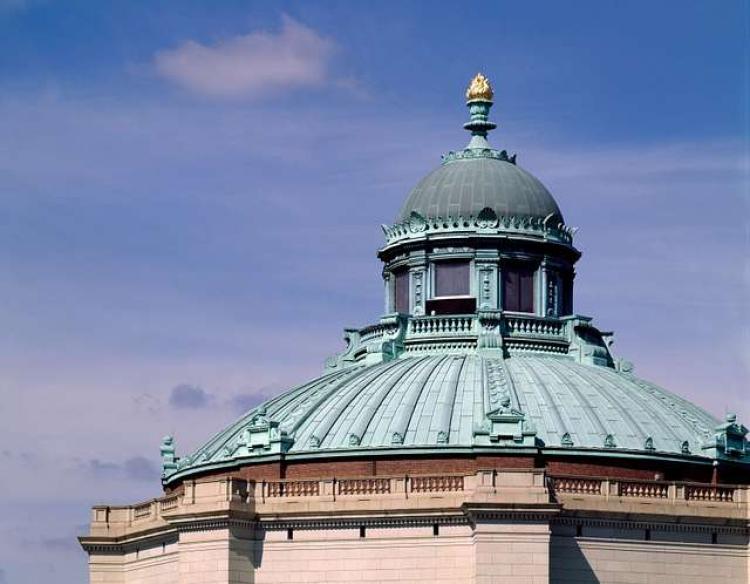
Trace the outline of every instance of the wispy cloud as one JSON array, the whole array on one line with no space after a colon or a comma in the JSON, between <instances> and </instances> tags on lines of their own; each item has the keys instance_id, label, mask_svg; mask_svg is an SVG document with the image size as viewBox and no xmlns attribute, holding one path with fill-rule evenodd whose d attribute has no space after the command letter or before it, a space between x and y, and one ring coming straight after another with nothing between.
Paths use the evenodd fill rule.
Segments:
<instances>
[{"instance_id":1,"label":"wispy cloud","mask_svg":"<svg viewBox=\"0 0 750 584\"><path fill-rule=\"evenodd\" d=\"M142 456L136 456L127 459L120 463L119 462L105 461L95 458L79 464L78 466L95 478L100 479L122 479L139 482L146 482L152 484L159 479L160 472L156 465L153 461Z\"/></svg>"},{"instance_id":2,"label":"wispy cloud","mask_svg":"<svg viewBox=\"0 0 750 584\"><path fill-rule=\"evenodd\" d=\"M191 40L174 49L163 50L156 53L154 62L157 72L163 77L192 92L206 96L228 98L255 98L268 96L293 88L322 86L330 77L330 62L334 49L333 41L287 16L283 16L281 30L277 33L259 31L226 39L214 45L205 45Z\"/></svg>"},{"instance_id":3,"label":"wispy cloud","mask_svg":"<svg viewBox=\"0 0 750 584\"><path fill-rule=\"evenodd\" d=\"M186 409L202 409L211 406L214 399L212 395L199 386L187 384L180 384L171 390L169 398L169 404L175 408Z\"/></svg>"}]
</instances>

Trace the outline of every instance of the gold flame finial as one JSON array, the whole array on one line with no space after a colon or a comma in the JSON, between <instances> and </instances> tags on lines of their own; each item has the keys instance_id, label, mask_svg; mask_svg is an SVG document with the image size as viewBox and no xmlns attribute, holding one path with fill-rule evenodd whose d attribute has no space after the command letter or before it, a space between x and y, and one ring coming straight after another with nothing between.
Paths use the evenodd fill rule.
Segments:
<instances>
[{"instance_id":1,"label":"gold flame finial","mask_svg":"<svg viewBox=\"0 0 750 584\"><path fill-rule=\"evenodd\" d=\"M470 83L466 91L466 100L469 101L481 100L486 101L492 101L494 93L488 78L481 73L477 73Z\"/></svg>"}]
</instances>

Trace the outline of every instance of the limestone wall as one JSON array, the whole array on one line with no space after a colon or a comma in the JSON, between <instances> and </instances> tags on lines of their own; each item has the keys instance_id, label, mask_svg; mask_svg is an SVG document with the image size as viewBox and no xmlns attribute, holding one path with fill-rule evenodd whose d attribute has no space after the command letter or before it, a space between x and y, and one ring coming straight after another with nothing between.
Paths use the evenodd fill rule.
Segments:
<instances>
[{"instance_id":1,"label":"limestone wall","mask_svg":"<svg viewBox=\"0 0 750 584\"><path fill-rule=\"evenodd\" d=\"M748 584L750 566L748 554L747 538L727 538L711 544L711 534L660 532L656 530L650 532L650 541L643 540L643 531L629 532L618 530L611 530L602 537L576 537L568 535L556 535L552 537L550 548L550 584L706 584L719 581L725 584Z\"/></svg>"},{"instance_id":2,"label":"limestone wall","mask_svg":"<svg viewBox=\"0 0 750 584\"><path fill-rule=\"evenodd\" d=\"M472 582L474 549L469 526L441 526L440 535L434 536L432 526L395 528L371 528L366 530L365 537L360 537L359 529L303 530L294 531L294 540L287 540L287 531L267 532L260 563L254 578L257 584L296 583L324 584L331 582L358 582L375 584L381 582L438 583Z\"/></svg>"}]
</instances>

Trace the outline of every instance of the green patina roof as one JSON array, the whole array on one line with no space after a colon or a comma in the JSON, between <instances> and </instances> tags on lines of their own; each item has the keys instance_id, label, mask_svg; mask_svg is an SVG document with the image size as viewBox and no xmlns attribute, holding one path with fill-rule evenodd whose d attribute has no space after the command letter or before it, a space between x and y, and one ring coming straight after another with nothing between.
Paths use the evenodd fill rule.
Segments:
<instances>
[{"instance_id":1,"label":"green patina roof","mask_svg":"<svg viewBox=\"0 0 750 584\"><path fill-rule=\"evenodd\" d=\"M252 410L181 462L173 478L208 468L252 462L253 458L285 451L288 455L357 454L416 450L438 452L504 447L570 448L615 453L676 455L701 454L701 446L710 439L718 421L700 408L652 384L607 367L581 364L563 356L522 356L507 358L490 358L477 354L407 356L376 365L356 366L321 377L270 400ZM493 422L504 415L512 425L524 421L511 432L529 434L522 438L493 438ZM253 438L269 429L270 433L253 445Z\"/></svg>"},{"instance_id":2,"label":"green patina roof","mask_svg":"<svg viewBox=\"0 0 750 584\"><path fill-rule=\"evenodd\" d=\"M550 309L527 315L503 312L497 295L499 250L483 249L475 255L478 311L470 315L388 314L377 325L346 331L347 349L327 362L331 372L263 403L207 442L192 455L178 459L171 436L162 443L164 479L168 483L196 473L258 462L282 455L299 458L391 454L498 452L567 452L585 456L668 457L707 462L720 458L750 464L750 446L745 437L749 430L730 415L723 424L697 406L633 375L631 365L613 358L602 333L584 316L558 314L554 272L556 260L569 267L567 258L548 249L539 273L538 302ZM446 155L443 165L425 177L410 194L394 226L384 228L389 244L409 243L415 256L401 255L412 260L410 290L412 305L421 309L429 282L424 254L431 236L447 233L459 248L472 233L503 238L517 234L520 245L535 238L571 246L572 229L565 227L560 209L544 185L515 164L515 156L490 148L485 135L496 126L487 119L493 91L481 78L467 95L471 118L465 126L473 135L466 149Z\"/></svg>"},{"instance_id":3,"label":"green patina roof","mask_svg":"<svg viewBox=\"0 0 750 584\"><path fill-rule=\"evenodd\" d=\"M414 212L426 218L476 217L485 209L492 209L497 216L549 219L552 224L564 223L559 207L550 193L538 179L516 165L516 155L508 156L507 152L493 149L487 140L487 134L497 126L488 119L492 102L487 99L474 98L467 102L471 119L463 127L471 132L471 140L463 150L448 153L443 159L443 164L421 180L409 195L397 218L396 223L408 221Z\"/></svg>"},{"instance_id":4,"label":"green patina roof","mask_svg":"<svg viewBox=\"0 0 750 584\"><path fill-rule=\"evenodd\" d=\"M511 162L491 157L471 157L447 162L423 178L412 191L400 211L397 222L408 221L413 211L425 217L464 217L477 216L484 208L490 208L499 216L509 216L545 218L551 215L553 224L564 223L561 211L550 193L538 179Z\"/></svg>"}]
</instances>

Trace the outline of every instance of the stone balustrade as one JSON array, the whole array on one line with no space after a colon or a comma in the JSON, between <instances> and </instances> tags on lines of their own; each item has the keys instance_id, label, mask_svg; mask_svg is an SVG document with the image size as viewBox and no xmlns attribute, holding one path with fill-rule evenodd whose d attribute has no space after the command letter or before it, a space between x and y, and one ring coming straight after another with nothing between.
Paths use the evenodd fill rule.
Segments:
<instances>
[{"instance_id":1,"label":"stone balustrade","mask_svg":"<svg viewBox=\"0 0 750 584\"><path fill-rule=\"evenodd\" d=\"M437 315L391 318L352 332L353 343L347 350L348 362L377 358L373 356L385 352L392 358L400 349L408 352L453 351L463 351L475 349L480 338L496 335L506 338L508 350L565 353L570 342L571 322L569 318L547 317L531 314L494 312L490 318L487 313L452 315ZM332 358L327 366L334 369L341 366L340 359ZM395 345L383 348L386 342L395 342ZM496 345L487 345L484 340L481 346L499 346L499 339Z\"/></svg>"},{"instance_id":2,"label":"stone balustrade","mask_svg":"<svg viewBox=\"0 0 750 584\"><path fill-rule=\"evenodd\" d=\"M669 502L748 503L748 486L735 486L644 480L622 480L558 475L549 477L550 490L556 495L587 495L603 497L621 497L627 499L662 499Z\"/></svg>"},{"instance_id":3,"label":"stone balustrade","mask_svg":"<svg viewBox=\"0 0 750 584\"><path fill-rule=\"evenodd\" d=\"M411 492L439 492L464 491L464 475L440 475L438 476L419 476L411 477L409 483Z\"/></svg>"},{"instance_id":4,"label":"stone balustrade","mask_svg":"<svg viewBox=\"0 0 750 584\"><path fill-rule=\"evenodd\" d=\"M176 517L235 511L256 514L261 517L266 513L273 515L299 512L303 501L310 509L351 511L369 506L380 511L422 508L436 497L443 497L442 506L458 509L464 503L475 501L523 504L558 503L567 508L603 510L615 506L620 511L627 502L651 504L651 512L659 512L652 505L658 501L675 513L674 505L683 505L679 513L718 516L745 516L748 512L748 486L739 486L556 475L547 477L542 469L487 469L471 474L414 475L259 481L247 481L231 477L202 481L186 481L181 492L129 506L97 506L92 509L92 536L134 532L166 526Z\"/></svg>"},{"instance_id":5,"label":"stone balustrade","mask_svg":"<svg viewBox=\"0 0 750 584\"><path fill-rule=\"evenodd\" d=\"M337 491L339 495L366 495L387 494L391 493L391 480L387 478L372 478L352 479L340 479L336 481L337 487Z\"/></svg>"},{"instance_id":6,"label":"stone balustrade","mask_svg":"<svg viewBox=\"0 0 750 584\"><path fill-rule=\"evenodd\" d=\"M453 315L449 316L429 316L412 318L409 321L408 337L419 336L462 336L476 334L476 317L472 315Z\"/></svg>"},{"instance_id":7,"label":"stone balustrade","mask_svg":"<svg viewBox=\"0 0 750 584\"><path fill-rule=\"evenodd\" d=\"M688 500L699 501L722 502L734 502L736 489L730 487L699 485L686 485L684 489L685 498Z\"/></svg>"},{"instance_id":8,"label":"stone balustrade","mask_svg":"<svg viewBox=\"0 0 750 584\"><path fill-rule=\"evenodd\" d=\"M566 324L558 319L547 318L531 315L513 315L505 314L504 318L506 335L515 338L537 338L562 341L566 340Z\"/></svg>"}]
</instances>

